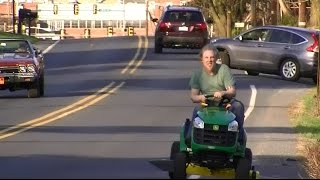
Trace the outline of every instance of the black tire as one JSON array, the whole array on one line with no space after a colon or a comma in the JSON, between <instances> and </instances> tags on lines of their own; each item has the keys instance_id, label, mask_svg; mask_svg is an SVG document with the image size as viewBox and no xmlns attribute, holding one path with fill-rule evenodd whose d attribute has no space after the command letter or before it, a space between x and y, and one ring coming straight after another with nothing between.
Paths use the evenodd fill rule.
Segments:
<instances>
[{"instance_id":1,"label":"black tire","mask_svg":"<svg viewBox=\"0 0 320 180\"><path fill-rule=\"evenodd\" d=\"M250 175L250 172L252 164L252 153L251 149L247 148L245 150L245 157L243 158L239 158L237 161L235 177L235 179L249 179Z\"/></svg>"},{"instance_id":2,"label":"black tire","mask_svg":"<svg viewBox=\"0 0 320 180\"><path fill-rule=\"evenodd\" d=\"M230 66L230 58L227 52L228 51L219 51L219 55L221 60L221 63L227 65L229 68Z\"/></svg>"},{"instance_id":3,"label":"black tire","mask_svg":"<svg viewBox=\"0 0 320 180\"><path fill-rule=\"evenodd\" d=\"M186 154L181 152L177 152L179 153L176 153L174 160L174 164L173 179L186 179Z\"/></svg>"},{"instance_id":4,"label":"black tire","mask_svg":"<svg viewBox=\"0 0 320 180\"><path fill-rule=\"evenodd\" d=\"M40 96L44 96L44 74L42 74L40 78L40 84L39 82L40 90Z\"/></svg>"},{"instance_id":5,"label":"black tire","mask_svg":"<svg viewBox=\"0 0 320 180\"><path fill-rule=\"evenodd\" d=\"M251 164L248 159L244 158L239 158L237 164L237 166L235 172L235 179L249 179L250 174L249 176L249 174L251 169L250 163Z\"/></svg>"},{"instance_id":6,"label":"black tire","mask_svg":"<svg viewBox=\"0 0 320 180\"><path fill-rule=\"evenodd\" d=\"M40 97L40 88L39 83L38 81L34 83L31 88L27 90L28 98L36 98Z\"/></svg>"},{"instance_id":7,"label":"black tire","mask_svg":"<svg viewBox=\"0 0 320 180\"><path fill-rule=\"evenodd\" d=\"M252 165L252 161L253 157L251 149L247 148L245 150L245 158L249 160L250 162L250 168Z\"/></svg>"},{"instance_id":8,"label":"black tire","mask_svg":"<svg viewBox=\"0 0 320 180\"><path fill-rule=\"evenodd\" d=\"M175 156L179 151L180 153L180 143L179 141L175 141L172 143L170 155L170 160L174 160ZM173 174L173 172L169 172L169 175L170 179L174 179Z\"/></svg>"},{"instance_id":9,"label":"black tire","mask_svg":"<svg viewBox=\"0 0 320 180\"><path fill-rule=\"evenodd\" d=\"M292 59L287 59L282 62L282 63L279 70L280 75L284 80L291 81L295 81L299 80L300 76L300 66L298 62Z\"/></svg>"},{"instance_id":10,"label":"black tire","mask_svg":"<svg viewBox=\"0 0 320 180\"><path fill-rule=\"evenodd\" d=\"M154 52L157 53L162 53L163 48L162 48L161 44L157 43L155 43Z\"/></svg>"},{"instance_id":11,"label":"black tire","mask_svg":"<svg viewBox=\"0 0 320 180\"><path fill-rule=\"evenodd\" d=\"M260 74L257 72L248 70L246 71L248 75L253 76L258 76Z\"/></svg>"}]
</instances>

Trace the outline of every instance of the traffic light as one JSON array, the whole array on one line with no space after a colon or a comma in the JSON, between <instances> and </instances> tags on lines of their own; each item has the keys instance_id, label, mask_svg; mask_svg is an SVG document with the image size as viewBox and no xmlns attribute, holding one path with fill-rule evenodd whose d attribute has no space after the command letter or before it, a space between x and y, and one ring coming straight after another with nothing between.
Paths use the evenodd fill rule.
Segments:
<instances>
[{"instance_id":1,"label":"traffic light","mask_svg":"<svg viewBox=\"0 0 320 180\"><path fill-rule=\"evenodd\" d=\"M94 4L93 7L93 14L97 14L98 9L97 8L97 4Z\"/></svg>"},{"instance_id":2,"label":"traffic light","mask_svg":"<svg viewBox=\"0 0 320 180\"><path fill-rule=\"evenodd\" d=\"M53 7L53 11L54 15L58 14L58 5L55 4Z\"/></svg>"},{"instance_id":3,"label":"traffic light","mask_svg":"<svg viewBox=\"0 0 320 180\"><path fill-rule=\"evenodd\" d=\"M128 28L128 36L133 36L134 34L134 27L130 26Z\"/></svg>"},{"instance_id":4,"label":"traffic light","mask_svg":"<svg viewBox=\"0 0 320 180\"><path fill-rule=\"evenodd\" d=\"M79 13L79 5L78 4L74 4L74 15L78 15Z\"/></svg>"},{"instance_id":5,"label":"traffic light","mask_svg":"<svg viewBox=\"0 0 320 180\"><path fill-rule=\"evenodd\" d=\"M107 35L109 36L113 36L113 27L112 26L108 26L107 29Z\"/></svg>"}]
</instances>

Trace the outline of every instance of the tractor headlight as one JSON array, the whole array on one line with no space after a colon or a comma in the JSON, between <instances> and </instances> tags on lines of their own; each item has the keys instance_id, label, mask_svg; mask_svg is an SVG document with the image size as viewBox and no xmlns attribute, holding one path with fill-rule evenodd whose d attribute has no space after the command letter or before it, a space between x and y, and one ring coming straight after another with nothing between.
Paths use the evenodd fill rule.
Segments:
<instances>
[{"instance_id":1,"label":"tractor headlight","mask_svg":"<svg viewBox=\"0 0 320 180\"><path fill-rule=\"evenodd\" d=\"M196 117L193 122L193 126L196 128L204 129L202 128L204 128L204 124L203 120L200 119L202 118Z\"/></svg>"},{"instance_id":2,"label":"tractor headlight","mask_svg":"<svg viewBox=\"0 0 320 180\"><path fill-rule=\"evenodd\" d=\"M26 70L26 66L22 65L19 65L19 72L22 73L26 73L27 69Z\"/></svg>"},{"instance_id":3,"label":"tractor headlight","mask_svg":"<svg viewBox=\"0 0 320 180\"><path fill-rule=\"evenodd\" d=\"M27 67L27 71L32 73L35 72L35 66L33 65L28 65Z\"/></svg>"},{"instance_id":4,"label":"tractor headlight","mask_svg":"<svg viewBox=\"0 0 320 180\"><path fill-rule=\"evenodd\" d=\"M228 126L228 131L238 131L238 122L234 120L233 122L232 120L231 124L230 122Z\"/></svg>"}]
</instances>

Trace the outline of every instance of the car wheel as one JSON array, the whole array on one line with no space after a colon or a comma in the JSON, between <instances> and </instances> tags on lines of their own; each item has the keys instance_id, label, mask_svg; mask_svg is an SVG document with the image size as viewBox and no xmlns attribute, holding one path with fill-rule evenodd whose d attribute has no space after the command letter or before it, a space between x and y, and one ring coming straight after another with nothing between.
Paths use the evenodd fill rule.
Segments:
<instances>
[{"instance_id":1,"label":"car wheel","mask_svg":"<svg viewBox=\"0 0 320 180\"><path fill-rule=\"evenodd\" d=\"M283 61L280 67L280 73L281 77L285 80L292 81L297 81L300 77L300 67L299 62L298 64L295 60L289 59L287 59Z\"/></svg>"},{"instance_id":2,"label":"car wheel","mask_svg":"<svg viewBox=\"0 0 320 180\"><path fill-rule=\"evenodd\" d=\"M221 60L221 63L226 65L230 67L230 58L227 52L228 51L219 51L219 55Z\"/></svg>"},{"instance_id":3,"label":"car wheel","mask_svg":"<svg viewBox=\"0 0 320 180\"><path fill-rule=\"evenodd\" d=\"M157 43L155 43L154 52L157 53L162 53L162 48L161 44Z\"/></svg>"},{"instance_id":4,"label":"car wheel","mask_svg":"<svg viewBox=\"0 0 320 180\"><path fill-rule=\"evenodd\" d=\"M34 83L30 89L28 89L28 98L38 98L40 95L40 86L39 81L38 81Z\"/></svg>"},{"instance_id":5,"label":"car wheel","mask_svg":"<svg viewBox=\"0 0 320 180\"><path fill-rule=\"evenodd\" d=\"M258 76L260 74L257 72L248 70L246 71L248 75L253 76Z\"/></svg>"},{"instance_id":6,"label":"car wheel","mask_svg":"<svg viewBox=\"0 0 320 180\"><path fill-rule=\"evenodd\" d=\"M40 80L39 87L40 85L40 96L44 96L44 74L42 74Z\"/></svg>"}]
</instances>

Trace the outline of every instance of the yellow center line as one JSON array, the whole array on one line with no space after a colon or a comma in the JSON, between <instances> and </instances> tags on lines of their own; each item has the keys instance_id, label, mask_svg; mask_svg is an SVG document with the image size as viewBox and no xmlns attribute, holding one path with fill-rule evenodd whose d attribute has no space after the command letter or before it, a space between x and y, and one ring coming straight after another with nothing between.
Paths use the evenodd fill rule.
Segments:
<instances>
[{"instance_id":1,"label":"yellow center line","mask_svg":"<svg viewBox=\"0 0 320 180\"><path fill-rule=\"evenodd\" d=\"M111 83L93 94L74 103L61 109L55 111L50 113L43 116L30 121L13 126L0 131L0 135L4 134L5 133L14 129L22 128L23 127L28 126L39 121L41 121L49 118L56 115L73 108L77 106L81 106L84 102L89 101L89 100L94 98L99 94L107 91L115 82L111 82Z\"/></svg>"},{"instance_id":2,"label":"yellow center line","mask_svg":"<svg viewBox=\"0 0 320 180\"><path fill-rule=\"evenodd\" d=\"M138 36L139 40L138 47L138 49L133 58L121 72L121 74L127 73L126 72L129 68L131 66L134 64L137 58L140 53L141 48L142 44L141 36Z\"/></svg>"},{"instance_id":3,"label":"yellow center line","mask_svg":"<svg viewBox=\"0 0 320 180\"><path fill-rule=\"evenodd\" d=\"M116 82L112 82L93 94L86 97L74 103L63 108L47 114L38 118L20 124L1 130L0 133L0 140L20 133L39 126L49 123L67 116L88 107L96 103L105 98L111 94L115 92L125 84L125 82L122 82L117 86L108 91L108 89L112 87ZM140 53L142 46L142 40L140 36L138 36L139 40L138 49L133 58L128 64L121 72L123 74L134 64L138 57ZM146 36L144 47L145 51L142 57L135 66L130 72L130 74L134 73L136 70L142 63L147 54L148 40Z\"/></svg>"},{"instance_id":4,"label":"yellow center line","mask_svg":"<svg viewBox=\"0 0 320 180\"><path fill-rule=\"evenodd\" d=\"M49 123L67 116L81 110L90 106L96 103L105 98L111 94L114 93L121 87L125 84L125 82L121 82L118 86L115 87L105 94L99 96L86 104L83 105L71 110L64 113L62 113L55 117L42 121L32 124L29 126L23 128L16 131L11 132L0 136L0 139L3 139L20 133L36 127L41 126L45 124Z\"/></svg>"},{"instance_id":5,"label":"yellow center line","mask_svg":"<svg viewBox=\"0 0 320 180\"><path fill-rule=\"evenodd\" d=\"M3 139L21 133L30 129L44 125L62 118L74 113L81 110L86 108L96 103L105 98L116 91L126 83L124 81L117 86L112 89L108 92L104 92L107 94L104 94L83 105L69 111L62 113L58 113L60 114L55 117L49 118L39 122L34 123L28 126L6 134L0 136L0 139Z\"/></svg>"},{"instance_id":6,"label":"yellow center line","mask_svg":"<svg viewBox=\"0 0 320 180\"><path fill-rule=\"evenodd\" d=\"M145 39L144 54L143 55L136 65L130 72L130 74L133 74L142 63L146 56L148 49L148 39L149 38L145 37L146 41Z\"/></svg>"}]
</instances>

